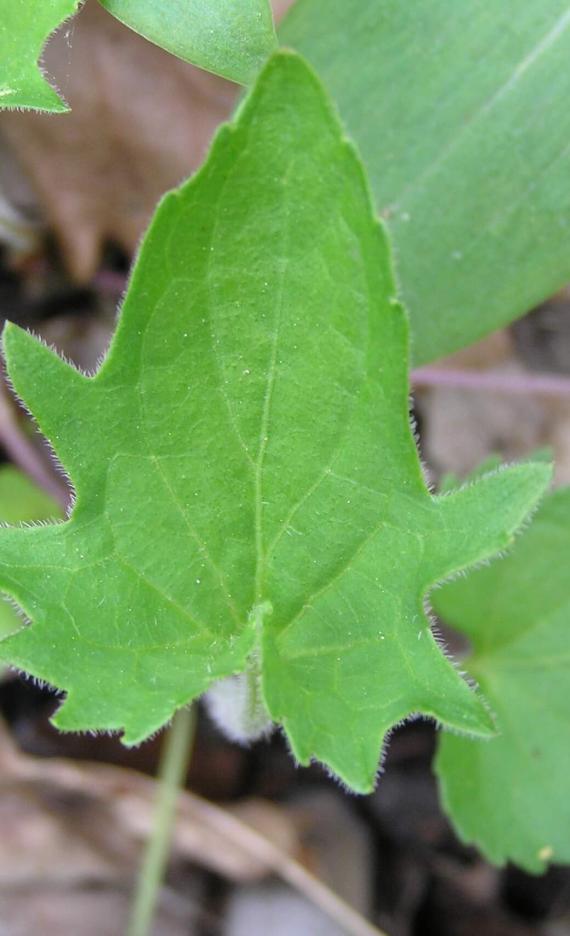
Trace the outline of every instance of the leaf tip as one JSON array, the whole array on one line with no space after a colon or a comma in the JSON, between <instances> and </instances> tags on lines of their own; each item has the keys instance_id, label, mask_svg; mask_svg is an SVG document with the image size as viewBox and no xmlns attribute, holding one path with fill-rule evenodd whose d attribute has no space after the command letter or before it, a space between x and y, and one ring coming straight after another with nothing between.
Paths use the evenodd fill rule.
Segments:
<instances>
[{"instance_id":1,"label":"leaf tip","mask_svg":"<svg viewBox=\"0 0 570 936\"><path fill-rule=\"evenodd\" d=\"M29 347L31 343L38 344L41 340L35 337L32 333L10 321L6 321L1 334L2 352L9 370L10 363L13 358L21 353L25 348Z\"/></svg>"},{"instance_id":2,"label":"leaf tip","mask_svg":"<svg viewBox=\"0 0 570 936\"><path fill-rule=\"evenodd\" d=\"M553 462L539 461L530 461L497 469L497 473L507 481L512 489L511 494L513 506L513 513L511 526L508 530L510 543L517 532L531 522L534 513L551 485L554 472ZM506 490L504 495L509 496Z\"/></svg>"}]
</instances>

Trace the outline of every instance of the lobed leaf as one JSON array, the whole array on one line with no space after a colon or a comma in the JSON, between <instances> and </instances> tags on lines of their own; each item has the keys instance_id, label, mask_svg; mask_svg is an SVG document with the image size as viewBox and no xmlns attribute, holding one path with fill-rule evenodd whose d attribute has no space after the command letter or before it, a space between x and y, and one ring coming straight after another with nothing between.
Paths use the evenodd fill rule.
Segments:
<instances>
[{"instance_id":1,"label":"lobed leaf","mask_svg":"<svg viewBox=\"0 0 570 936\"><path fill-rule=\"evenodd\" d=\"M265 60L277 44L269 0L198 0L169 0L168 4L158 4L153 0L100 0L101 4L122 22L151 41L179 57L217 74L242 84L251 83Z\"/></svg>"},{"instance_id":2,"label":"lobed leaf","mask_svg":"<svg viewBox=\"0 0 570 936\"><path fill-rule=\"evenodd\" d=\"M522 315L570 280L570 149L568 142L570 131L570 6L567 0L507 0L490 4L484 0L433 0L415 4L392 0L297 0L281 29L281 40L302 52L317 69L332 94L369 170L378 208L393 235L401 290L411 317L414 363L422 364L460 348Z\"/></svg>"},{"instance_id":3,"label":"lobed leaf","mask_svg":"<svg viewBox=\"0 0 570 936\"><path fill-rule=\"evenodd\" d=\"M506 547L549 481L549 465L524 465L504 470L444 497L432 497L426 487L408 420L407 320L397 300L386 233L376 220L361 165L312 71L293 53L273 56L232 124L220 130L202 171L161 203L139 255L110 352L96 377L86 378L28 334L9 324L3 337L10 378L71 476L78 498L67 522L33 530L0 530L0 587L16 599L34 623L0 645L0 657L68 692L55 721L63 730L122 729L126 744L136 744L167 722L174 710L218 683L245 701L235 734L256 733L268 718L282 725L301 764L318 757L357 791L373 788L383 735L412 712L426 714L460 731L484 735L495 731L487 708L436 644L424 608L424 596L435 582Z\"/></svg>"},{"instance_id":4,"label":"lobed leaf","mask_svg":"<svg viewBox=\"0 0 570 936\"><path fill-rule=\"evenodd\" d=\"M133 30L172 53L203 68L242 84L250 83L277 44L269 0L218 0L214 3L198 0L190 4L184 0L172 0L167 4L158 5L148 0L100 0L102 6ZM51 33L78 10L82 0L4 0L0 25L0 108L34 109L56 113L69 110L66 103L44 77L38 65L38 60Z\"/></svg>"},{"instance_id":5,"label":"lobed leaf","mask_svg":"<svg viewBox=\"0 0 570 936\"><path fill-rule=\"evenodd\" d=\"M67 106L43 76L38 66L38 61L44 46L51 33L76 11L82 0L4 0L0 25L0 107L32 109L37 109L56 113L68 110Z\"/></svg>"},{"instance_id":6,"label":"lobed leaf","mask_svg":"<svg viewBox=\"0 0 570 936\"><path fill-rule=\"evenodd\" d=\"M433 595L435 608L445 621L467 635L473 647L465 666L487 697L495 713L499 736L486 744L468 744L461 737L443 736L436 762L443 803L463 840L476 843L490 860L503 865L508 859L533 872L542 871L548 862L570 862L570 807L567 788L570 771L570 657L567 646L570 627L570 589L568 579L570 552L570 487L551 494L538 512L529 531L522 536L508 557L447 585Z\"/></svg>"},{"instance_id":7,"label":"lobed leaf","mask_svg":"<svg viewBox=\"0 0 570 936\"><path fill-rule=\"evenodd\" d=\"M46 494L40 489L24 474L13 466L5 465L0 468L0 524L18 524L56 519L61 515L61 510L51 497ZM21 626L21 621L17 615L15 610L6 600L0 600L0 635L4 636L14 632Z\"/></svg>"}]
</instances>

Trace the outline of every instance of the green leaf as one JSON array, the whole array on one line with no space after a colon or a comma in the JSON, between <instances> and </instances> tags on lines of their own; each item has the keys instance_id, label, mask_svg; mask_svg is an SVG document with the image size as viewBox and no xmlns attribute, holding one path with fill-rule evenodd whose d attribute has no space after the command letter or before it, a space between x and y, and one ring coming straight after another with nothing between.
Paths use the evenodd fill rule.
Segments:
<instances>
[{"instance_id":1,"label":"green leaf","mask_svg":"<svg viewBox=\"0 0 570 936\"><path fill-rule=\"evenodd\" d=\"M318 81L300 58L284 52L271 59L233 125L222 129L201 172L162 202L142 247L109 355L95 378L84 377L27 333L8 324L3 342L11 380L68 470L78 495L72 518L59 526L0 532L0 586L17 599L35 624L2 644L1 656L69 693L55 721L63 729L120 729L127 744L137 743L166 722L175 710L225 676L246 674L223 686L246 697L244 731L258 730L267 714L283 726L300 763L318 757L357 791L372 789L384 732L412 712L421 712L463 731L484 735L494 731L486 707L449 662L433 638L421 599L433 583L505 547L549 480L549 466L527 465L505 470L444 498L429 496L408 421L407 320L395 297L387 238L375 219L361 165L342 132Z\"/></svg>"},{"instance_id":2,"label":"green leaf","mask_svg":"<svg viewBox=\"0 0 570 936\"><path fill-rule=\"evenodd\" d=\"M81 0L3 0L0 24L0 107L12 108L38 109L56 113L68 111L68 107L43 77L37 63L48 37L62 22L76 12Z\"/></svg>"},{"instance_id":3,"label":"green leaf","mask_svg":"<svg viewBox=\"0 0 570 936\"><path fill-rule=\"evenodd\" d=\"M476 679L495 712L499 736L485 744L468 744L461 737L443 736L436 763L444 805L463 840L477 844L491 861L501 864L510 859L530 871L541 871L548 861L570 862L570 802L567 791L570 772L570 657L567 649L570 630L570 587L567 568L570 556L570 487L551 494L508 557L445 586L434 594L434 606L443 619L469 637L473 650L465 665L468 673Z\"/></svg>"},{"instance_id":4,"label":"green leaf","mask_svg":"<svg viewBox=\"0 0 570 936\"><path fill-rule=\"evenodd\" d=\"M411 317L414 362L418 365L460 348L518 317L570 280L570 107L570 7L567 0L466 0L433 0L415 4L398 0L298 0L281 29L281 40L300 50L314 65L332 93L368 167L379 211L387 219L394 241L400 283Z\"/></svg>"},{"instance_id":5,"label":"green leaf","mask_svg":"<svg viewBox=\"0 0 570 936\"><path fill-rule=\"evenodd\" d=\"M8 523L13 524L34 521L42 521L50 519L55 519L61 516L61 511L57 504L25 475L17 469L9 465L5 465L0 468L0 523L4 524ZM0 600L0 635L4 636L14 632L21 626L21 620L12 606L6 600Z\"/></svg>"},{"instance_id":6,"label":"green leaf","mask_svg":"<svg viewBox=\"0 0 570 936\"><path fill-rule=\"evenodd\" d=\"M472 482L491 472L496 469L500 468L504 463L503 457L497 453L492 453L481 463L462 481L457 475L452 472L444 474L440 480L438 488L440 494L449 493L460 487L465 483ZM525 457L524 461L540 462L550 464L553 460L553 452L550 447L546 446L535 450L529 455Z\"/></svg>"},{"instance_id":7,"label":"green leaf","mask_svg":"<svg viewBox=\"0 0 570 936\"><path fill-rule=\"evenodd\" d=\"M166 3L158 3L154 0L100 0L101 4L122 22L151 41L179 57L217 74L242 84L248 84L253 81L261 66L277 44L269 0L180 0L170 0Z\"/></svg>"}]
</instances>

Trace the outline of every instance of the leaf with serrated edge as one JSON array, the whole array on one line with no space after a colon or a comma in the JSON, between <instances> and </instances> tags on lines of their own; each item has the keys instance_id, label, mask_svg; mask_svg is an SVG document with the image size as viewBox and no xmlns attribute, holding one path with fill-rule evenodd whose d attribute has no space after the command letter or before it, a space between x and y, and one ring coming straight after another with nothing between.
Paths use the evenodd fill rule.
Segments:
<instances>
[{"instance_id":1,"label":"leaf with serrated edge","mask_svg":"<svg viewBox=\"0 0 570 936\"><path fill-rule=\"evenodd\" d=\"M14 466L6 465L0 467L0 525L59 519L62 513L61 508L29 478ZM0 600L0 636L5 636L19 629L21 621L12 605L7 600Z\"/></svg>"},{"instance_id":2,"label":"leaf with serrated edge","mask_svg":"<svg viewBox=\"0 0 570 936\"><path fill-rule=\"evenodd\" d=\"M68 111L68 107L42 75L37 62L49 35L78 9L80 0L3 0L0 24L0 108L37 109L56 113Z\"/></svg>"},{"instance_id":3,"label":"leaf with serrated edge","mask_svg":"<svg viewBox=\"0 0 570 936\"><path fill-rule=\"evenodd\" d=\"M233 124L220 130L203 170L161 203L141 250L110 352L95 378L84 377L25 332L8 324L3 341L11 380L67 468L78 496L69 521L42 529L3 531L0 536L0 586L17 599L34 623L1 645L3 658L68 692L55 721L63 729L123 729L126 744L137 743L168 721L174 711L221 678L244 671L242 682L251 690L248 709L260 707L282 726L300 763L318 757L357 791L373 788L383 735L409 713L421 712L461 731L485 735L494 731L486 706L446 658L432 636L421 600L433 583L504 548L549 481L549 466L525 465L504 470L446 497L429 496L408 419L407 320L396 299L386 235L375 219L361 164L343 134L317 79L298 56L281 52L271 59Z\"/></svg>"},{"instance_id":4,"label":"leaf with serrated edge","mask_svg":"<svg viewBox=\"0 0 570 936\"><path fill-rule=\"evenodd\" d=\"M122 22L151 41L176 55L205 69L242 84L250 83L267 57L274 49L277 43L269 0L199 0L190 3L186 0L169 0L169 4L157 4L155 0L100 0L101 4Z\"/></svg>"},{"instance_id":5,"label":"leaf with serrated edge","mask_svg":"<svg viewBox=\"0 0 570 936\"><path fill-rule=\"evenodd\" d=\"M510 860L531 871L541 871L549 861L570 862L570 800L567 793L570 770L570 587L568 573L570 558L570 487L551 494L541 507L528 531L518 540L510 556L447 585L433 594L435 607L445 621L467 635L474 649L464 666L476 678L496 714L499 736L484 744L468 744L461 737L443 736L436 762L444 805L462 838L477 844L491 861L501 864Z\"/></svg>"}]
</instances>

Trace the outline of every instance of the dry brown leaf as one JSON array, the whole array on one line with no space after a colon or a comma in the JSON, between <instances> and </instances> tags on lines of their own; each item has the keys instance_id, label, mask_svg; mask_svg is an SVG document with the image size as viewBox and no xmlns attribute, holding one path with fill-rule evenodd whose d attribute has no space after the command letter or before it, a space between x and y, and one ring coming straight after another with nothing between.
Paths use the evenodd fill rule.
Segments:
<instances>
[{"instance_id":1,"label":"dry brown leaf","mask_svg":"<svg viewBox=\"0 0 570 936\"><path fill-rule=\"evenodd\" d=\"M95 0L88 0L76 18L49 41L44 57L45 68L72 108L71 114L55 115L4 111L0 118L0 129L28 174L48 224L54 229L70 274L79 282L87 281L96 270L104 241L112 241L130 253L134 250L161 195L189 175L201 163L214 130L230 114L238 92L237 86L181 61L143 39L106 13ZM291 4L291 0L276 0L274 5L279 15Z\"/></svg>"},{"instance_id":2,"label":"dry brown leaf","mask_svg":"<svg viewBox=\"0 0 570 936\"><path fill-rule=\"evenodd\" d=\"M131 872L139 857L141 844L151 833L154 821L156 781L134 771L114 766L55 758L39 759L23 753L13 744L5 728L0 723L0 819L3 831L0 837L0 887L12 884L26 875L44 879L45 875L104 878L121 869ZM245 882L257 879L273 870L273 865L250 844L260 835L271 840L272 847L285 857L299 850L298 836L292 818L281 808L263 800L251 800L222 809L188 792L180 794L172 849L174 856L198 863L232 881ZM66 850L66 861L54 862L49 856Z\"/></svg>"},{"instance_id":3,"label":"dry brown leaf","mask_svg":"<svg viewBox=\"0 0 570 936\"><path fill-rule=\"evenodd\" d=\"M130 770L110 765L53 758L41 759L22 753L14 744L8 732L0 721L0 803L6 790L16 791L24 799L19 811L26 819L30 802L35 798L39 814L38 831L29 830L29 843L36 852L30 857L26 843L21 851L19 875L27 861L30 881L37 881L38 864L61 877L63 868L52 869L53 856L61 844L75 835L80 841L71 861L64 865L63 876L95 881L106 873L98 864L98 856L105 855L115 881L117 868L132 872L132 857L152 829L157 784L154 780ZM171 855L197 863L235 882L247 883L273 873L298 890L353 936L382 936L362 916L292 856L300 852L300 829L307 826L307 818L265 801L256 800L223 809L185 790L179 794ZM0 841L0 897L4 885L13 886L11 865L12 837L1 836ZM50 840L56 844L50 857ZM16 820L13 824L16 835L19 824Z\"/></svg>"},{"instance_id":4,"label":"dry brown leaf","mask_svg":"<svg viewBox=\"0 0 570 936\"><path fill-rule=\"evenodd\" d=\"M373 853L371 835L364 820L357 816L349 801L341 799L330 790L314 789L293 800L289 806L298 827L302 829L306 865L338 895L366 916L372 912L372 871ZM234 891L228 900L225 936L248 936L259 933L271 933L275 936L289 936L293 934L320 934L328 936L344 936L348 931L302 894L294 890L283 881L274 878L267 881L258 881Z\"/></svg>"},{"instance_id":5,"label":"dry brown leaf","mask_svg":"<svg viewBox=\"0 0 570 936\"><path fill-rule=\"evenodd\" d=\"M44 888L41 882L23 890L14 890L2 895L0 901L0 933L4 936L88 936L115 936L126 933L130 914L131 895L128 891L119 887L116 883L93 888L88 885L74 888ZM160 905L152 932L153 936L196 936L203 931L200 918L200 905L187 899L181 907L181 900L165 900L165 894ZM192 921L193 917L197 918L195 926Z\"/></svg>"}]
</instances>

